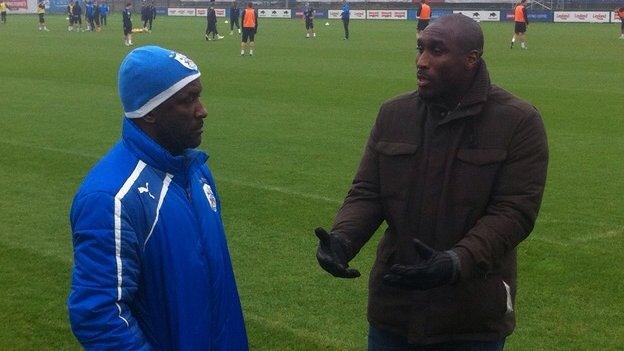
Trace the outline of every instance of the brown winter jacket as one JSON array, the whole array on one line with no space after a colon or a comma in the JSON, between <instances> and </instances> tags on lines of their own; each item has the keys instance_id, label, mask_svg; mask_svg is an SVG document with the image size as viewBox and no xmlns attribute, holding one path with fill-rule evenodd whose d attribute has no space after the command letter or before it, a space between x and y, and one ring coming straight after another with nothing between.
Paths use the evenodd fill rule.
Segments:
<instances>
[{"instance_id":1,"label":"brown winter jacket","mask_svg":"<svg viewBox=\"0 0 624 351\"><path fill-rule=\"evenodd\" d=\"M354 257L384 220L388 227L378 245L376 259L370 275L369 290L368 320L375 327L407 336L412 343L427 344L458 340L498 340L512 333L515 324L514 305L516 286L516 246L531 233L538 212L545 184L548 158L547 140L541 118L534 106L491 84L484 62L476 74L472 88L453 111L446 111L421 99L415 91L387 101L381 107L350 190L335 220L332 230L346 240L349 259ZM419 261L411 239L417 238L438 250L454 250L460 258L461 272L456 283L424 291L409 291L384 285L382 277L394 263L413 264Z\"/></svg>"}]
</instances>

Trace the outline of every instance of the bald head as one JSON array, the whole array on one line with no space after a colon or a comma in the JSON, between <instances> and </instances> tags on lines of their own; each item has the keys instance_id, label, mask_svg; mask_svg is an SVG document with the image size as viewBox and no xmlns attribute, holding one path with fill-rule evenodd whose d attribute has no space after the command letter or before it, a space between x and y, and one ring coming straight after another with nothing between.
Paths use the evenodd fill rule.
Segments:
<instances>
[{"instance_id":1,"label":"bald head","mask_svg":"<svg viewBox=\"0 0 624 351\"><path fill-rule=\"evenodd\" d=\"M481 65L484 40L480 26L473 20L460 14L441 17L435 21L419 34L418 41L417 71L419 90L419 95L425 99L437 100L450 107L456 106L473 82L476 73Z\"/></svg>"},{"instance_id":2,"label":"bald head","mask_svg":"<svg viewBox=\"0 0 624 351\"><path fill-rule=\"evenodd\" d=\"M470 18L461 14L455 14L441 17L435 21L424 30L427 31L435 31L449 38L449 42L457 46L462 53L468 53L472 51L477 51L481 55L483 51L484 39L482 30L477 22Z\"/></svg>"}]
</instances>

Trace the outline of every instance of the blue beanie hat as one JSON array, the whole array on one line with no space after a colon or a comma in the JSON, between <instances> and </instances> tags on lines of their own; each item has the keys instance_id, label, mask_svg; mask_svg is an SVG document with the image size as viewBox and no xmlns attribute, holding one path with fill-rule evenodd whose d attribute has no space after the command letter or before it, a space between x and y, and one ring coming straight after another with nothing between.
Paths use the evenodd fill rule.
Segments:
<instances>
[{"instance_id":1,"label":"blue beanie hat","mask_svg":"<svg viewBox=\"0 0 624 351\"><path fill-rule=\"evenodd\" d=\"M201 75L195 63L187 57L177 52L156 46L144 46L132 50L124 59L121 64L118 75L118 89L126 118L141 118L158 106Z\"/></svg>"}]
</instances>

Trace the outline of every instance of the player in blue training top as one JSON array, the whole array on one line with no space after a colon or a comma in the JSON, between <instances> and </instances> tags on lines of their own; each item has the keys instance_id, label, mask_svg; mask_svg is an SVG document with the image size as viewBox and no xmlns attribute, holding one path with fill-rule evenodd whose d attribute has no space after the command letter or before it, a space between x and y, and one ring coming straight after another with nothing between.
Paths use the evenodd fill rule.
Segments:
<instances>
[{"instance_id":1,"label":"player in blue training top","mask_svg":"<svg viewBox=\"0 0 624 351\"><path fill-rule=\"evenodd\" d=\"M343 5L341 11L341 18L343 23L344 29L344 40L348 40L349 38L349 29L350 11L350 7L347 1L343 0Z\"/></svg>"},{"instance_id":2,"label":"player in blue training top","mask_svg":"<svg viewBox=\"0 0 624 351\"><path fill-rule=\"evenodd\" d=\"M72 331L86 350L121 350L248 351L248 346L243 317L221 215L221 203L212 174L206 164L208 156L197 148L201 143L206 110L199 99L202 89L199 70L192 60L177 52L155 46L144 46L131 51L122 62L118 76L119 92L124 112L121 140L94 166L83 181L72 203L70 217L74 251L74 262L68 306Z\"/></svg>"},{"instance_id":3,"label":"player in blue training top","mask_svg":"<svg viewBox=\"0 0 624 351\"><path fill-rule=\"evenodd\" d=\"M87 30L90 31L94 31L95 29L94 17L95 15L93 1L89 0L85 3L85 14L87 22Z\"/></svg>"},{"instance_id":4,"label":"player in blue training top","mask_svg":"<svg viewBox=\"0 0 624 351\"><path fill-rule=\"evenodd\" d=\"M100 22L102 25L103 26L107 26L107 16L109 12L109 8L108 4L104 1L105 2L100 3L99 7L100 15Z\"/></svg>"}]
</instances>

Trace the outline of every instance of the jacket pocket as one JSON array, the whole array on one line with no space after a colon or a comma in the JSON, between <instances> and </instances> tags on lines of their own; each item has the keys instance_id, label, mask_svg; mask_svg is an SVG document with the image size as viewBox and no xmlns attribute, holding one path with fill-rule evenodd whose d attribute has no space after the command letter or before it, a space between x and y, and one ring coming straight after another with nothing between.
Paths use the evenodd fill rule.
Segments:
<instances>
[{"instance_id":1,"label":"jacket pocket","mask_svg":"<svg viewBox=\"0 0 624 351\"><path fill-rule=\"evenodd\" d=\"M430 296L429 308L425 325L426 335L471 334L484 334L499 333L506 328L508 316L512 312L511 301L511 293L507 294L506 283L502 281L500 276L492 275L485 278L472 280L468 282L445 286L441 287Z\"/></svg>"},{"instance_id":2,"label":"jacket pocket","mask_svg":"<svg viewBox=\"0 0 624 351\"><path fill-rule=\"evenodd\" d=\"M379 174L380 194L382 198L390 198L401 199L407 197L408 182L417 162L417 153L419 146L414 144L395 142L387 142L380 141L374 146L379 155Z\"/></svg>"},{"instance_id":3,"label":"jacket pocket","mask_svg":"<svg viewBox=\"0 0 624 351\"><path fill-rule=\"evenodd\" d=\"M474 208L481 208L487 204L497 173L507 156L506 150L502 149L458 149L456 156L456 160L452 177L455 186L451 189L453 201L457 205L464 205Z\"/></svg>"}]
</instances>

